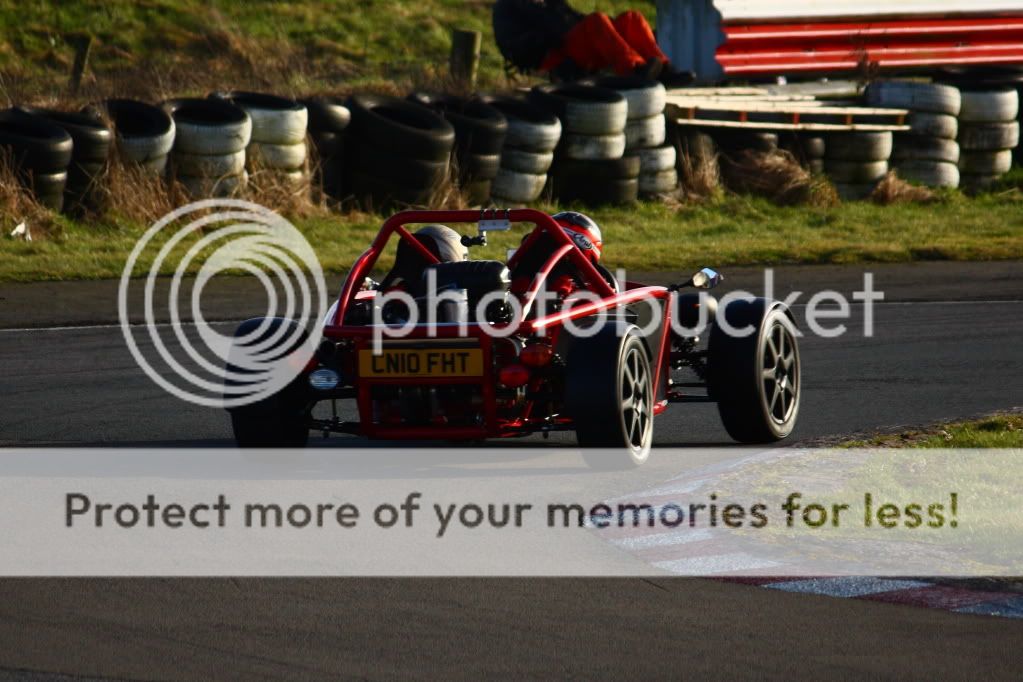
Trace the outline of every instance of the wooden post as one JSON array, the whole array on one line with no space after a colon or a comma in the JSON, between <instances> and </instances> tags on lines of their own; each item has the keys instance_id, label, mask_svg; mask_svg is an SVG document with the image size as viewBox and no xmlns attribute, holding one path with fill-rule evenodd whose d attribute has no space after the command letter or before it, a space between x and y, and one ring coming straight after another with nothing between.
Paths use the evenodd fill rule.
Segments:
<instances>
[{"instance_id":1,"label":"wooden post","mask_svg":"<svg viewBox=\"0 0 1023 682\"><path fill-rule=\"evenodd\" d=\"M452 33L452 43L450 59L450 73L452 78L457 84L470 89L475 86L480 56L482 36L480 32L456 29Z\"/></svg>"},{"instance_id":2,"label":"wooden post","mask_svg":"<svg viewBox=\"0 0 1023 682\"><path fill-rule=\"evenodd\" d=\"M88 60L93 40L92 35L79 36L75 43L76 52L69 84L70 90L73 95L78 93L84 73L87 67Z\"/></svg>"}]
</instances>

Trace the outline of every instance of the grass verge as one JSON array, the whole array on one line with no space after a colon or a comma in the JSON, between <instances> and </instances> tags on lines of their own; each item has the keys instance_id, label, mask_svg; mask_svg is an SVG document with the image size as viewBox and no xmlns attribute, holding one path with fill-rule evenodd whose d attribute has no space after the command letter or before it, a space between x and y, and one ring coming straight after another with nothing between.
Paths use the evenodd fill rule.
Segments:
<instances>
[{"instance_id":1,"label":"grass verge","mask_svg":"<svg viewBox=\"0 0 1023 682\"><path fill-rule=\"evenodd\" d=\"M953 194L934 204L899 204L887 206L859 202L830 207L779 207L764 199L730 195L699 203L651 202L625 207L585 210L603 227L607 265L635 270L674 270L706 265L889 262L921 260L990 260L1023 258L1023 193L1011 192L969 200ZM85 224L56 215L47 223L45 236L29 242L0 238L0 281L25 281L119 277L127 255L147 226L143 221L117 216L101 224ZM325 212L293 219L315 249L325 270L346 270L379 229L384 216L355 212L332 215ZM475 257L499 257L521 239L521 230L493 238L490 246ZM7 233L18 223L13 215L3 227ZM567 207L540 206L549 212Z\"/></svg>"},{"instance_id":2,"label":"grass verge","mask_svg":"<svg viewBox=\"0 0 1023 682\"><path fill-rule=\"evenodd\" d=\"M844 445L851 447L918 448L1023 448L1023 413L1014 412L995 414L978 419L948 423L930 427L905 431L900 433L880 435L867 439L848 442Z\"/></svg>"}]
</instances>

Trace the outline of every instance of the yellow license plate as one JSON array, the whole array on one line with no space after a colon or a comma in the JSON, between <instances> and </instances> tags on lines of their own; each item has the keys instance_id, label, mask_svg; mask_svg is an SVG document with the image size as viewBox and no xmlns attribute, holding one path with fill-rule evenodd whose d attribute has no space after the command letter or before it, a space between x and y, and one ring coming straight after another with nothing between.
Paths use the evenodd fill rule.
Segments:
<instances>
[{"instance_id":1,"label":"yellow license plate","mask_svg":"<svg viewBox=\"0 0 1023 682\"><path fill-rule=\"evenodd\" d=\"M438 348L436 349L384 349L382 354L376 355L370 350L361 350L359 358L359 375L365 377L392 378L427 377L470 377L483 375L483 351L477 348Z\"/></svg>"}]
</instances>

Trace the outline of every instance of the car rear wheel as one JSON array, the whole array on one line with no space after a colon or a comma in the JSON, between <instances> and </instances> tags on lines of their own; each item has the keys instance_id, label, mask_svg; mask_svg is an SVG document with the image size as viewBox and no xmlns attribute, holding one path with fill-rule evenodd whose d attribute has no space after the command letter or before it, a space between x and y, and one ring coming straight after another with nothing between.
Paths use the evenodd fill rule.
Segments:
<instances>
[{"instance_id":1,"label":"car rear wheel","mask_svg":"<svg viewBox=\"0 0 1023 682\"><path fill-rule=\"evenodd\" d=\"M801 367L796 328L783 307L768 307L762 298L754 301L734 301L723 311L729 324L737 330L751 325L755 332L741 337L731 336L716 324L711 333L708 383L711 396L717 401L720 416L726 430L732 438L741 443L766 443L781 440L790 434L797 420L801 395Z\"/></svg>"},{"instance_id":2,"label":"car rear wheel","mask_svg":"<svg viewBox=\"0 0 1023 682\"><path fill-rule=\"evenodd\" d=\"M593 469L623 469L641 465L648 459L653 433L653 377L646 347L633 326L622 329L609 325L592 337L577 339L570 350L566 375L566 408L574 423L579 444L584 448L583 457Z\"/></svg>"}]
</instances>

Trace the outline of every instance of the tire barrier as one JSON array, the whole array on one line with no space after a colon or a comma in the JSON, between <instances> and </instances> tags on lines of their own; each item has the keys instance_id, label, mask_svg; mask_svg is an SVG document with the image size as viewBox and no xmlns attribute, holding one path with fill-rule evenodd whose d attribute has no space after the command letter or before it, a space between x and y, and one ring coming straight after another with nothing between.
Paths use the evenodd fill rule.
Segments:
<instances>
[{"instance_id":1,"label":"tire barrier","mask_svg":"<svg viewBox=\"0 0 1023 682\"><path fill-rule=\"evenodd\" d=\"M62 128L72 138L72 150L70 164L67 169L67 176L63 200L63 211L72 215L79 215L100 210L102 201L102 185L107 168L113 135L101 118L83 113L66 112L50 109L30 107L17 107L20 111L47 121Z\"/></svg>"},{"instance_id":2,"label":"tire barrier","mask_svg":"<svg viewBox=\"0 0 1023 682\"><path fill-rule=\"evenodd\" d=\"M636 77L604 77L592 80L594 86L616 91L626 99L628 110L625 132L626 142L626 154L639 154L642 160L639 181L639 191L642 196L654 196L672 193L678 187L678 175L675 169L674 149L670 168L650 160L658 157L642 153L647 150L663 150L666 137L666 121L664 113L667 92L661 83ZM664 156L666 152L661 151L659 155ZM652 163L657 168L651 168Z\"/></svg>"},{"instance_id":3,"label":"tire barrier","mask_svg":"<svg viewBox=\"0 0 1023 682\"><path fill-rule=\"evenodd\" d=\"M371 209L397 204L428 205L436 192L439 184L448 176L451 155L455 145L455 129L443 117L423 105L397 98L379 95L353 95L346 104L351 113L346 154L346 180L350 182L350 189L357 198L371 203Z\"/></svg>"},{"instance_id":4,"label":"tire barrier","mask_svg":"<svg viewBox=\"0 0 1023 682\"><path fill-rule=\"evenodd\" d=\"M68 168L71 162L73 146L72 137L61 127L45 119L17 110L0 111L0 147L18 180L34 197L39 204L57 212L63 207Z\"/></svg>"},{"instance_id":5,"label":"tire barrier","mask_svg":"<svg viewBox=\"0 0 1023 682\"><path fill-rule=\"evenodd\" d=\"M630 203L638 196L639 158L634 155L625 158L627 140L628 102L625 96L615 90L594 85L592 80L575 84L535 86L529 93L529 100L560 117L565 130L555 153L555 163L550 184L554 196L563 201L578 202L589 205ZM590 169L589 178L582 171L583 166Z\"/></svg>"},{"instance_id":6,"label":"tire barrier","mask_svg":"<svg viewBox=\"0 0 1023 682\"><path fill-rule=\"evenodd\" d=\"M316 181L326 195L336 200L344 199L346 193L343 182L345 133L351 121L351 113L340 98L320 97L301 100L308 110L308 127L310 136L317 154L317 163L313 165L316 175Z\"/></svg>"},{"instance_id":7,"label":"tire barrier","mask_svg":"<svg viewBox=\"0 0 1023 682\"><path fill-rule=\"evenodd\" d=\"M253 127L251 118L246 111L226 100L214 99L183 98L165 101L163 107L173 118L177 130L171 157L174 176L193 198L226 197L246 187L248 176L246 172L246 149L250 142Z\"/></svg>"},{"instance_id":8,"label":"tire barrier","mask_svg":"<svg viewBox=\"0 0 1023 682\"><path fill-rule=\"evenodd\" d=\"M416 92L409 96L409 100L430 108L441 114L455 129L454 165L457 170L458 186L467 190L471 184L472 188L468 193L472 205L483 205L489 202L490 187L500 168L500 157L508 131L508 120L501 111L479 99L472 99L421 92Z\"/></svg>"},{"instance_id":9,"label":"tire barrier","mask_svg":"<svg viewBox=\"0 0 1023 682\"><path fill-rule=\"evenodd\" d=\"M858 200L868 197L873 191L879 181L888 173L893 144L893 137L891 132L843 132L830 135L825 142L824 171L833 181L840 198L847 200Z\"/></svg>"},{"instance_id":10,"label":"tire barrier","mask_svg":"<svg viewBox=\"0 0 1023 682\"><path fill-rule=\"evenodd\" d=\"M962 93L962 107L959 118L958 141L962 151L957 163L963 189L973 192L988 188L1011 167L1013 152L1019 145L1019 122L1020 104L1018 90L1011 88L989 88L983 89L964 89Z\"/></svg>"},{"instance_id":11,"label":"tire barrier","mask_svg":"<svg viewBox=\"0 0 1023 682\"><path fill-rule=\"evenodd\" d=\"M866 102L871 106L909 109L907 123L910 127L910 132L894 134L890 165L902 179L932 187L956 188L959 182L959 173L955 166L959 159L960 151L956 138L959 131L958 115L963 106L963 95L956 87L942 84L902 81L877 81L868 85L865 94Z\"/></svg>"},{"instance_id":12,"label":"tire barrier","mask_svg":"<svg viewBox=\"0 0 1023 682\"><path fill-rule=\"evenodd\" d=\"M798 132L783 135L779 135L778 147L792 154L795 159L805 168L814 174L823 174L823 161L826 149L826 142L823 136L810 133Z\"/></svg>"},{"instance_id":13,"label":"tire barrier","mask_svg":"<svg viewBox=\"0 0 1023 682\"><path fill-rule=\"evenodd\" d=\"M504 114L507 124L507 131L501 152L499 169L491 185L490 193L492 202L508 206L528 204L537 200L543 192L554 157L554 151L560 142L562 131L561 120L543 108L524 100L507 97L484 97L482 101Z\"/></svg>"},{"instance_id":14,"label":"tire barrier","mask_svg":"<svg viewBox=\"0 0 1023 682\"><path fill-rule=\"evenodd\" d=\"M172 118L163 108L143 102L127 99L109 99L105 103L107 113L114 124L116 146L119 156L124 162L137 165L147 171L160 176L164 175L167 165L168 154L173 147L176 134L176 127Z\"/></svg>"},{"instance_id":15,"label":"tire barrier","mask_svg":"<svg viewBox=\"0 0 1023 682\"><path fill-rule=\"evenodd\" d=\"M589 206L610 205L620 205L634 202L638 199L641 158L637 155L628 155L620 158L594 161L590 160L561 159L556 162L551 177L552 188L555 195L565 202L578 202Z\"/></svg>"},{"instance_id":16,"label":"tire barrier","mask_svg":"<svg viewBox=\"0 0 1023 682\"><path fill-rule=\"evenodd\" d=\"M278 180L284 181L296 172L306 176L308 151L305 140L308 126L308 111L304 105L292 99L264 93L241 91L211 93L210 99L225 100L244 111L251 118L251 138L245 150L247 171L254 174L268 171ZM240 180L229 183L217 183L216 188L242 186L247 184L240 179L247 176L236 176Z\"/></svg>"}]
</instances>

